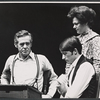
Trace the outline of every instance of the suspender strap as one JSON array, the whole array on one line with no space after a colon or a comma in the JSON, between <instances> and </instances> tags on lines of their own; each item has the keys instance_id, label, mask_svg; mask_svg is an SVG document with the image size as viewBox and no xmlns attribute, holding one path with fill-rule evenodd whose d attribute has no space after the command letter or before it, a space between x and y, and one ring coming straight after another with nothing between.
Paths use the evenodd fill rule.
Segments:
<instances>
[{"instance_id":1,"label":"suspender strap","mask_svg":"<svg viewBox=\"0 0 100 100\"><path fill-rule=\"evenodd\" d=\"M35 60L36 60L37 68L37 73L35 81L33 84L33 87L36 82L37 84L37 90L38 88L38 81L37 83L38 80L40 68L39 62L38 58L36 54L34 54Z\"/></svg>"},{"instance_id":2,"label":"suspender strap","mask_svg":"<svg viewBox=\"0 0 100 100\"><path fill-rule=\"evenodd\" d=\"M33 84L33 87L36 82L37 84L37 89L38 87L38 81L37 83L38 80L40 68L39 62L38 58L36 54L34 54L35 59L36 61L37 69L37 73L35 81ZM15 56L12 63L12 84L15 84L14 77L14 67L16 60L15 61L16 54Z\"/></svg>"},{"instance_id":3,"label":"suspender strap","mask_svg":"<svg viewBox=\"0 0 100 100\"><path fill-rule=\"evenodd\" d=\"M12 64L12 84L15 84L14 77L14 67L16 59L15 61L15 59L16 55L15 54Z\"/></svg>"}]
</instances>

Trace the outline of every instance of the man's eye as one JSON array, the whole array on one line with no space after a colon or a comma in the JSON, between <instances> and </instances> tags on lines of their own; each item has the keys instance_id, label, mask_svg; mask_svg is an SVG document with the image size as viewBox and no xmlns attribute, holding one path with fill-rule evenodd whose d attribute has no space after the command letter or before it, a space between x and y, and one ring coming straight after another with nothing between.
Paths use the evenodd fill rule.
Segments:
<instances>
[{"instance_id":1,"label":"man's eye","mask_svg":"<svg viewBox=\"0 0 100 100\"><path fill-rule=\"evenodd\" d=\"M27 42L28 43L21 43L20 45L22 46L27 45L27 46L31 44Z\"/></svg>"},{"instance_id":2,"label":"man's eye","mask_svg":"<svg viewBox=\"0 0 100 100\"><path fill-rule=\"evenodd\" d=\"M78 25L80 23L74 23L74 25Z\"/></svg>"},{"instance_id":3,"label":"man's eye","mask_svg":"<svg viewBox=\"0 0 100 100\"><path fill-rule=\"evenodd\" d=\"M26 43L26 45L29 45L31 43Z\"/></svg>"},{"instance_id":4,"label":"man's eye","mask_svg":"<svg viewBox=\"0 0 100 100\"><path fill-rule=\"evenodd\" d=\"M63 55L66 55L68 53L63 53Z\"/></svg>"},{"instance_id":5,"label":"man's eye","mask_svg":"<svg viewBox=\"0 0 100 100\"><path fill-rule=\"evenodd\" d=\"M23 43L19 44L22 46L25 44Z\"/></svg>"}]
</instances>

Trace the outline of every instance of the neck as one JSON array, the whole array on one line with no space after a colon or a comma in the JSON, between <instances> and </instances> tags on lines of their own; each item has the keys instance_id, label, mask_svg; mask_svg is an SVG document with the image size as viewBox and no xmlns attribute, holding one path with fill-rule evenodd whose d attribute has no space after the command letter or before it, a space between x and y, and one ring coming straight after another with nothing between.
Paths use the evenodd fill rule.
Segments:
<instances>
[{"instance_id":1,"label":"neck","mask_svg":"<svg viewBox=\"0 0 100 100\"><path fill-rule=\"evenodd\" d=\"M80 55L82 54L77 54L76 56L76 60Z\"/></svg>"},{"instance_id":2,"label":"neck","mask_svg":"<svg viewBox=\"0 0 100 100\"><path fill-rule=\"evenodd\" d=\"M29 55L24 56L24 55L19 54L19 57L24 60L28 58Z\"/></svg>"},{"instance_id":3,"label":"neck","mask_svg":"<svg viewBox=\"0 0 100 100\"><path fill-rule=\"evenodd\" d=\"M89 33L89 31L90 31L92 30L88 27L86 27L85 31L81 34L84 35L85 35Z\"/></svg>"},{"instance_id":4,"label":"neck","mask_svg":"<svg viewBox=\"0 0 100 100\"><path fill-rule=\"evenodd\" d=\"M88 27L87 26L85 33L87 33L92 30Z\"/></svg>"}]
</instances>

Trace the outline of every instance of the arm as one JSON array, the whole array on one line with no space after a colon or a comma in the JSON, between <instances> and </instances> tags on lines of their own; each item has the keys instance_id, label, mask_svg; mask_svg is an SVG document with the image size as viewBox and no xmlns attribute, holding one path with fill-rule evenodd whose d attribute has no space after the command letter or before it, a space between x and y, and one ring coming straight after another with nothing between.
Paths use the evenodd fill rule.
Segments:
<instances>
[{"instance_id":1,"label":"arm","mask_svg":"<svg viewBox=\"0 0 100 100\"><path fill-rule=\"evenodd\" d=\"M92 56L93 60L93 64L96 70L97 76L99 74L100 70L100 37L98 36L99 37L95 37L92 42L93 46L92 48L93 52L93 56L92 54L93 58Z\"/></svg>"},{"instance_id":2,"label":"arm","mask_svg":"<svg viewBox=\"0 0 100 100\"><path fill-rule=\"evenodd\" d=\"M91 64L87 62L86 62L82 64L78 70L72 85L68 87L67 92L65 95L65 98L79 98L83 92L87 87L88 86L91 79L95 72Z\"/></svg>"},{"instance_id":3,"label":"arm","mask_svg":"<svg viewBox=\"0 0 100 100\"><path fill-rule=\"evenodd\" d=\"M1 84L10 84L10 78L11 74L10 69L10 62L9 64L10 60L10 57L9 57L6 62L2 73L1 76Z\"/></svg>"},{"instance_id":4,"label":"arm","mask_svg":"<svg viewBox=\"0 0 100 100\"><path fill-rule=\"evenodd\" d=\"M59 93L63 96L64 96L67 91L68 85L68 78L66 74L61 74L58 78L57 80L58 84L57 88Z\"/></svg>"},{"instance_id":5,"label":"arm","mask_svg":"<svg viewBox=\"0 0 100 100\"><path fill-rule=\"evenodd\" d=\"M51 98L53 97L56 91L56 84L55 83L57 79L57 77L56 73L55 73L53 68L51 64L48 59L44 56L43 60L44 58L44 71L48 70L52 73L51 74L49 82L50 85L48 91L47 95Z\"/></svg>"}]
</instances>

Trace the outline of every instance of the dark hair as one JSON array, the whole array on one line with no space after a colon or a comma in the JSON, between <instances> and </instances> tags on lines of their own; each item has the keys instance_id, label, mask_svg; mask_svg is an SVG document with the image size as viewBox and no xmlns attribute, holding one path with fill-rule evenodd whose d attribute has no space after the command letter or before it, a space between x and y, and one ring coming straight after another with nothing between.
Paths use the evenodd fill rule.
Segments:
<instances>
[{"instance_id":1,"label":"dark hair","mask_svg":"<svg viewBox=\"0 0 100 100\"><path fill-rule=\"evenodd\" d=\"M96 12L92 9L86 6L77 6L79 7L76 6L74 7L72 7L67 16L68 18L72 18L73 19L75 17L79 20L81 24L88 23L88 25L90 28L93 24L94 19L96 15Z\"/></svg>"},{"instance_id":2,"label":"dark hair","mask_svg":"<svg viewBox=\"0 0 100 100\"><path fill-rule=\"evenodd\" d=\"M76 36L73 36L69 37L62 42L59 47L59 50L62 51L69 51L73 52L75 48L78 50L79 54L81 54L82 48L82 46L79 40Z\"/></svg>"},{"instance_id":3,"label":"dark hair","mask_svg":"<svg viewBox=\"0 0 100 100\"><path fill-rule=\"evenodd\" d=\"M22 30L18 32L17 32L14 37L14 43L17 44L18 42L18 40L17 39L24 36L30 36L31 38L31 44L33 40L32 36L31 32L30 34L27 30Z\"/></svg>"}]
</instances>

